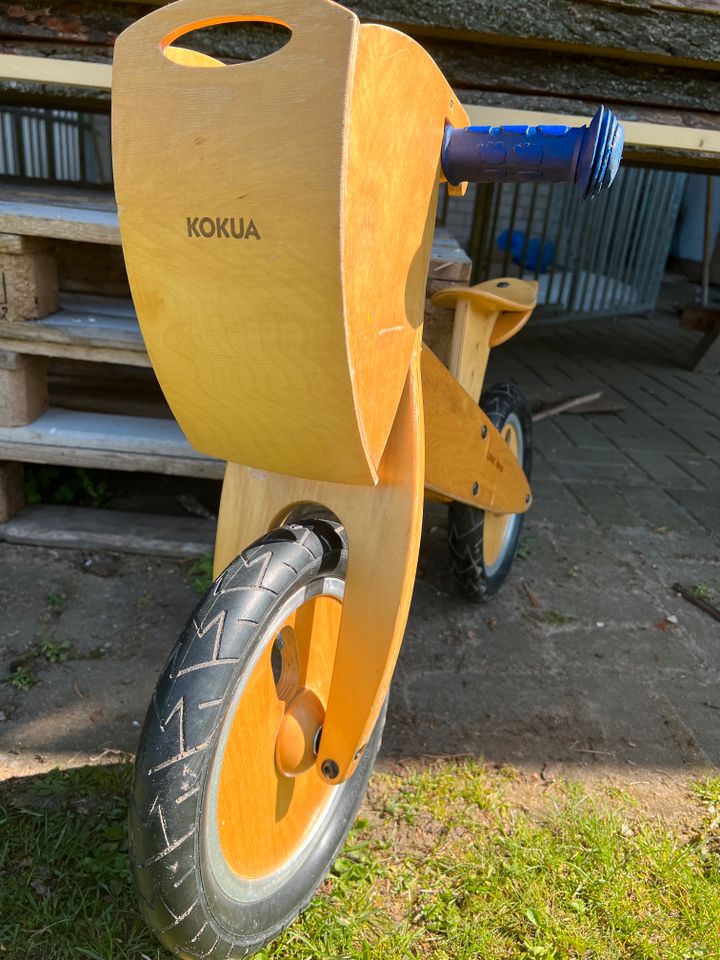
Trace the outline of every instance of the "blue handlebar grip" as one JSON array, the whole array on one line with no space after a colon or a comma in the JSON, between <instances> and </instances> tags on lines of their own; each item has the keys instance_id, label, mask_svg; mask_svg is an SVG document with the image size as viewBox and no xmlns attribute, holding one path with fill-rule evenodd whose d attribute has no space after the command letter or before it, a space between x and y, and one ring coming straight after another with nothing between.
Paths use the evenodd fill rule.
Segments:
<instances>
[{"instance_id":1,"label":"blue handlebar grip","mask_svg":"<svg viewBox=\"0 0 720 960\"><path fill-rule=\"evenodd\" d=\"M583 200L590 199L611 185L620 164L624 141L624 129L611 111L601 106L588 126L570 127L557 125L532 127L513 125L458 128L446 127L442 153L442 167L448 182L455 185L465 181L482 182L573 182L579 185Z\"/></svg>"}]
</instances>

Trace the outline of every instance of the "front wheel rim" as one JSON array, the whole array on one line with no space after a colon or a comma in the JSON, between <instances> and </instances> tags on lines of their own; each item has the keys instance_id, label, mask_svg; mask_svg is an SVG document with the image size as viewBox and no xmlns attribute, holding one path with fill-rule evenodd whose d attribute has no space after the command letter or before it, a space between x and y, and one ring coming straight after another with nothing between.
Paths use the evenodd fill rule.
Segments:
<instances>
[{"instance_id":1,"label":"front wheel rim","mask_svg":"<svg viewBox=\"0 0 720 960\"><path fill-rule=\"evenodd\" d=\"M323 705L327 703L345 582L337 577L325 577L295 591L283 604L264 629L254 653L238 678L223 720L208 775L203 832L209 865L222 891L234 901L261 900L283 885L301 866L332 817L346 784L330 785L319 776L314 765L291 779L279 773L275 759L276 736L286 708L300 688L308 687L315 692ZM275 640L283 636L285 655L278 670Z\"/></svg>"}]
</instances>

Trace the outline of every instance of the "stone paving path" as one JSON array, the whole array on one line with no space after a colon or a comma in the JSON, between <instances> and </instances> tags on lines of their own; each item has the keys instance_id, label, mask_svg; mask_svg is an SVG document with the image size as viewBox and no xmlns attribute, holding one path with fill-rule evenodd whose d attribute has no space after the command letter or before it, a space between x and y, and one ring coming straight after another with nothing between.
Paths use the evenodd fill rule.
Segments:
<instances>
[{"instance_id":1,"label":"stone paving path","mask_svg":"<svg viewBox=\"0 0 720 960\"><path fill-rule=\"evenodd\" d=\"M720 592L720 378L689 373L680 366L697 338L667 318L586 322L531 327L494 353L487 382L512 379L535 401L599 391L625 407L621 413L589 416L564 414L535 424L534 504L525 527L519 560L502 594L486 609L457 605L445 598L450 584L442 573L444 518L435 507L424 544L422 568L396 690L390 748L434 752L454 750L536 765L551 761L657 765L674 768L720 762L720 624L674 595L670 587L676 581Z\"/></svg>"},{"instance_id":2,"label":"stone paving path","mask_svg":"<svg viewBox=\"0 0 720 960\"><path fill-rule=\"evenodd\" d=\"M488 380L514 379L535 401L601 390L625 407L621 413L589 416L565 415L537 423L533 507L525 527L517 564L503 592L489 605L479 608L453 599L445 556L445 509L428 503L420 567L406 639L393 688L384 751L389 758L467 753L539 770L547 763L588 772L638 767L670 774L720 762L720 624L672 593L673 581L720 591L720 378L688 373L681 368L697 337L661 316L652 320L592 321L530 327L494 355ZM185 565L128 556L111 558L112 577L92 576L76 554L0 545L0 653L6 678L11 663L45 640L69 645L66 662L35 661L38 684L25 692L0 681L0 776L46 769L55 763L82 762L109 749L133 750L156 675L196 599ZM61 608L53 608L49 595L62 595Z\"/></svg>"}]
</instances>

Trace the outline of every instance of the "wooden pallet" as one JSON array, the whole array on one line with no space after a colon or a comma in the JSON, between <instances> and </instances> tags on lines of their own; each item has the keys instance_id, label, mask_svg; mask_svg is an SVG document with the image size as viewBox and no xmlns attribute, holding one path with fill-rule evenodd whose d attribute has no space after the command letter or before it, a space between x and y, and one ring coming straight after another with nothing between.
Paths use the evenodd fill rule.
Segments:
<instances>
[{"instance_id":1,"label":"wooden pallet","mask_svg":"<svg viewBox=\"0 0 720 960\"><path fill-rule=\"evenodd\" d=\"M120 242L115 204L109 195L61 188L25 188L0 186L0 540L184 555L212 549L211 522L194 518L152 518L123 514L119 525L117 512L37 506L22 508L22 463L36 463L221 479L225 464L192 449L173 419L47 407L47 364L51 360L81 361L147 368L151 366L130 299L60 293L53 241L70 241L117 246ZM436 231L428 284L428 296L440 286L468 282L471 262L446 230ZM430 308L428 300L427 333L436 352L447 355L453 312Z\"/></svg>"}]
</instances>

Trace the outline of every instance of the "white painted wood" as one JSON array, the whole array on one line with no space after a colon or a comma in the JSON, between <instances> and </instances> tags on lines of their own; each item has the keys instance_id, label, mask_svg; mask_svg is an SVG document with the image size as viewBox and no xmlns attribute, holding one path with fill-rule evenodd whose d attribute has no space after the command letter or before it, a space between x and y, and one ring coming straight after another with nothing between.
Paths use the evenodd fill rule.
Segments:
<instances>
[{"instance_id":1,"label":"white painted wood","mask_svg":"<svg viewBox=\"0 0 720 960\"><path fill-rule=\"evenodd\" d=\"M216 525L214 520L87 508L46 505L32 505L24 508L8 521L0 525L0 541L54 547L187 558L197 557L212 551L214 542Z\"/></svg>"},{"instance_id":2,"label":"white painted wood","mask_svg":"<svg viewBox=\"0 0 720 960\"><path fill-rule=\"evenodd\" d=\"M124 364L143 367L151 366L131 301L121 299L62 294L61 299L61 310L40 320L27 323L0 321L0 350L8 350L23 354Z\"/></svg>"},{"instance_id":3,"label":"white painted wood","mask_svg":"<svg viewBox=\"0 0 720 960\"><path fill-rule=\"evenodd\" d=\"M120 245L120 239L116 213L79 206L57 206L47 203L3 199L3 192L0 190L0 232L116 245Z\"/></svg>"},{"instance_id":4,"label":"white painted wood","mask_svg":"<svg viewBox=\"0 0 720 960\"><path fill-rule=\"evenodd\" d=\"M225 464L193 450L174 421L165 419L92 413L51 408L30 425L14 428L0 428L0 459L40 463L57 464L191 476L223 478Z\"/></svg>"}]
</instances>

